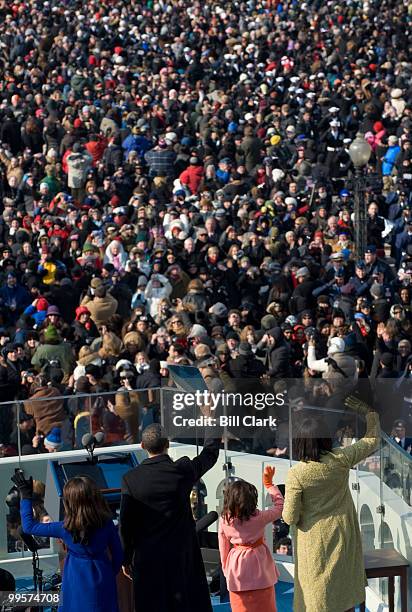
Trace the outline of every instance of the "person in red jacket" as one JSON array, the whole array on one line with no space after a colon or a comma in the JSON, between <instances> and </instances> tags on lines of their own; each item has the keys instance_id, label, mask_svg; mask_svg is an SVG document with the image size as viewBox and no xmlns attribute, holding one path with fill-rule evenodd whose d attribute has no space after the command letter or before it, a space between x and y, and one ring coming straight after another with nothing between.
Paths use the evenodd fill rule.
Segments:
<instances>
[{"instance_id":1,"label":"person in red jacket","mask_svg":"<svg viewBox=\"0 0 412 612\"><path fill-rule=\"evenodd\" d=\"M85 144L85 148L91 156L93 161L92 164L94 168L98 162L102 159L103 155L108 143L106 138L100 135L92 134L89 141Z\"/></svg>"},{"instance_id":2,"label":"person in red jacket","mask_svg":"<svg viewBox=\"0 0 412 612\"><path fill-rule=\"evenodd\" d=\"M192 156L189 161L190 165L180 174L179 179L182 184L183 185L188 187L192 195L197 194L201 183L203 178L204 170L203 166L199 163L199 159L195 156Z\"/></svg>"}]
</instances>

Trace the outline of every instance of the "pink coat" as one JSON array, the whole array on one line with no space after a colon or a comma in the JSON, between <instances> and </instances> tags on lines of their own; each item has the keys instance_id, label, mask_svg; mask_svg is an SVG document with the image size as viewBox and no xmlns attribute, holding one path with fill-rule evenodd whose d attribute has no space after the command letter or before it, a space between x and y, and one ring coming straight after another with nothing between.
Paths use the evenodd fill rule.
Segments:
<instances>
[{"instance_id":1,"label":"pink coat","mask_svg":"<svg viewBox=\"0 0 412 612\"><path fill-rule=\"evenodd\" d=\"M228 590L232 592L263 589L274 585L278 579L278 572L271 553L265 543L253 548L243 548L231 547L231 545L253 543L263 537L265 525L281 518L284 500L277 486L273 485L268 491L271 496L273 503L272 508L264 511L257 511L255 515L243 523L236 519L229 524L221 518L219 522L219 548L223 572L227 581Z\"/></svg>"}]
</instances>

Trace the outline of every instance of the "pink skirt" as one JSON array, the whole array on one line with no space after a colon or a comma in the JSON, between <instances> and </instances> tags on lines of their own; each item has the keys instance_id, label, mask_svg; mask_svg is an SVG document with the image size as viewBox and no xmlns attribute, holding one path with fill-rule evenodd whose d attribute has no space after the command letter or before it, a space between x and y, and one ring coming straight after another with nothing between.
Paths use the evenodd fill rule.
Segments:
<instances>
[{"instance_id":1,"label":"pink skirt","mask_svg":"<svg viewBox=\"0 0 412 612\"><path fill-rule=\"evenodd\" d=\"M255 590L231 592L229 593L232 612L277 612L274 587L267 587L269 588Z\"/></svg>"}]
</instances>

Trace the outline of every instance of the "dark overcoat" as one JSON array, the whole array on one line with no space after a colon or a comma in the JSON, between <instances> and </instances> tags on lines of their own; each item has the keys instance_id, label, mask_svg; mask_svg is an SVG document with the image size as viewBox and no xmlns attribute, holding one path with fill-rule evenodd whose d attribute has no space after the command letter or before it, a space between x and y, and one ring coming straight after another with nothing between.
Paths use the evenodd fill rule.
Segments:
<instances>
[{"instance_id":1,"label":"dark overcoat","mask_svg":"<svg viewBox=\"0 0 412 612\"><path fill-rule=\"evenodd\" d=\"M174 462L167 453L147 459L124 476L122 486L122 498L120 518L120 529L126 564L131 564L133 568L136 612L212 612L210 597L190 503L190 494L195 483L216 463L219 452L220 439L205 440L203 451L192 460L185 456Z\"/></svg>"}]
</instances>

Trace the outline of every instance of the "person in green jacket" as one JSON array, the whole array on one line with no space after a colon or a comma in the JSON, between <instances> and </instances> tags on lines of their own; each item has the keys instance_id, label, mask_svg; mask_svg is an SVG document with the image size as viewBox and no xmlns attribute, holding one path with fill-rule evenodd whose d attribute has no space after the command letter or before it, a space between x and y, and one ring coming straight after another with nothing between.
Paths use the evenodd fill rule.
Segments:
<instances>
[{"instance_id":1,"label":"person in green jacket","mask_svg":"<svg viewBox=\"0 0 412 612\"><path fill-rule=\"evenodd\" d=\"M39 372L45 364L53 360L58 360L66 378L70 375L72 371L74 362L72 349L72 345L61 340L58 330L53 325L49 325L44 332L43 341L37 348L31 360L32 364Z\"/></svg>"},{"instance_id":2,"label":"person in green jacket","mask_svg":"<svg viewBox=\"0 0 412 612\"><path fill-rule=\"evenodd\" d=\"M46 176L39 182L48 185L48 192L51 199L52 199L62 190L62 186L58 179L57 180L55 168L51 165L47 165L45 169L46 171Z\"/></svg>"},{"instance_id":3,"label":"person in green jacket","mask_svg":"<svg viewBox=\"0 0 412 612\"><path fill-rule=\"evenodd\" d=\"M344 404L366 413L367 432L361 440L346 448L332 448L332 439L319 437L322 433L320 420L309 416L302 416L294 448L293 458L299 461L288 471L283 518L285 522L294 527L295 578L294 587L294 612L352 612L355 606L365 601L366 576L364 566L360 528L349 486L349 472L356 464L365 459L379 447L380 427L378 413L367 411L368 407L355 398L348 398Z\"/></svg>"}]
</instances>

